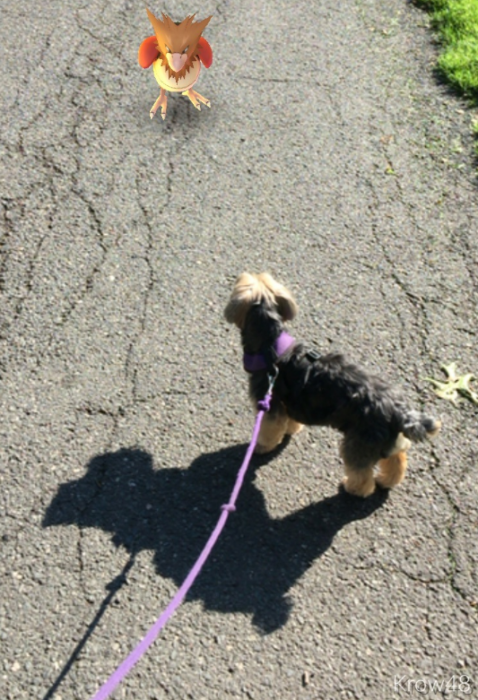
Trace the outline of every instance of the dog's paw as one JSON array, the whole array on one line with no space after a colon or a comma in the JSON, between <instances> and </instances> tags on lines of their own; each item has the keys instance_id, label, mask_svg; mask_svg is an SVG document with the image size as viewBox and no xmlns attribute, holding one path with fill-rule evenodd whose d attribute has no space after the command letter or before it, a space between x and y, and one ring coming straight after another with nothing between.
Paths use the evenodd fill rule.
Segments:
<instances>
[{"instance_id":1,"label":"dog's paw","mask_svg":"<svg viewBox=\"0 0 478 700\"><path fill-rule=\"evenodd\" d=\"M345 476L342 481L342 485L344 489L348 494L360 497L365 498L373 494L375 490L376 485L374 480L355 481Z\"/></svg>"},{"instance_id":2,"label":"dog's paw","mask_svg":"<svg viewBox=\"0 0 478 700\"><path fill-rule=\"evenodd\" d=\"M379 473L375 478L376 483L380 488L389 490L400 484L404 477L396 478L391 476L387 474L383 474Z\"/></svg>"},{"instance_id":3,"label":"dog's paw","mask_svg":"<svg viewBox=\"0 0 478 700\"><path fill-rule=\"evenodd\" d=\"M273 451L277 445L269 446L271 445L263 445L258 443L255 448L254 451L255 454L266 454Z\"/></svg>"}]
</instances>

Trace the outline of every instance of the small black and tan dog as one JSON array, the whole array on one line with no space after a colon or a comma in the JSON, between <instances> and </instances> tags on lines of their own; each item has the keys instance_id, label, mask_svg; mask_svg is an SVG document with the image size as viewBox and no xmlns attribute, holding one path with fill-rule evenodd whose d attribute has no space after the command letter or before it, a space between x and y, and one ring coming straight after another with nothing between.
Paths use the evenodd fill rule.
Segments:
<instances>
[{"instance_id":1,"label":"small black and tan dog","mask_svg":"<svg viewBox=\"0 0 478 700\"><path fill-rule=\"evenodd\" d=\"M293 319L297 311L297 306L290 292L266 273L254 275L245 272L239 276L225 311L225 319L240 328L244 353L244 367L250 374L250 395L255 405L265 396L269 385L269 377L277 372L270 410L263 419L256 449L259 453L269 452L281 443L285 435L294 435L305 425L331 426L344 434L340 452L345 465L344 489L351 494L366 497L374 492L376 483L385 488L391 488L403 480L407 465L407 452L411 441L418 442L436 435L441 426L440 422L417 411L408 409L400 393L381 379L348 362L339 354L320 355L293 338L285 331L284 323ZM378 474L373 473L378 464Z\"/></svg>"}]
</instances>

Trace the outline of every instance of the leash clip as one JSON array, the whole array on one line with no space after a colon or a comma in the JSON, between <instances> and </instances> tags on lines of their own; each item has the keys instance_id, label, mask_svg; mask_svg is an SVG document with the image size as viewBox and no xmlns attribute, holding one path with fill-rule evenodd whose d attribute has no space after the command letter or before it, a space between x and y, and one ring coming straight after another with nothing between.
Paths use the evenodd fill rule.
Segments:
<instances>
[{"instance_id":1,"label":"leash clip","mask_svg":"<svg viewBox=\"0 0 478 700\"><path fill-rule=\"evenodd\" d=\"M259 411L263 411L266 412L270 410L270 406L272 397L272 393L275 382L279 372L278 368L274 364L274 373L268 373L269 386L266 394L262 400L258 401L257 407Z\"/></svg>"},{"instance_id":2,"label":"leash clip","mask_svg":"<svg viewBox=\"0 0 478 700\"><path fill-rule=\"evenodd\" d=\"M276 380L279 373L279 368L275 365L273 365L274 374L273 372L273 374L269 372L268 373L269 386L268 389L268 394L272 393L273 388Z\"/></svg>"}]
</instances>

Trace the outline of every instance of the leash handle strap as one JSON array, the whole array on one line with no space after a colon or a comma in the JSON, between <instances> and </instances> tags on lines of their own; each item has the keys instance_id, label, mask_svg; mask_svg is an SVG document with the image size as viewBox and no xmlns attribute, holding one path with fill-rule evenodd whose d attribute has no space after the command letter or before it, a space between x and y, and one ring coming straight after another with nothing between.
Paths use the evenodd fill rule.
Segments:
<instances>
[{"instance_id":1,"label":"leash handle strap","mask_svg":"<svg viewBox=\"0 0 478 700\"><path fill-rule=\"evenodd\" d=\"M179 606L200 572L211 551L216 543L224 527L230 513L236 509L235 505L246 474L253 451L256 445L264 413L269 409L272 390L271 385L265 398L260 402L251 440L244 459L237 476L235 484L228 503L223 505L221 514L215 528L196 562L185 580L167 607L137 646L90 700L106 700L114 690L118 686L155 640L163 627ZM273 381L269 383L273 385Z\"/></svg>"}]
</instances>

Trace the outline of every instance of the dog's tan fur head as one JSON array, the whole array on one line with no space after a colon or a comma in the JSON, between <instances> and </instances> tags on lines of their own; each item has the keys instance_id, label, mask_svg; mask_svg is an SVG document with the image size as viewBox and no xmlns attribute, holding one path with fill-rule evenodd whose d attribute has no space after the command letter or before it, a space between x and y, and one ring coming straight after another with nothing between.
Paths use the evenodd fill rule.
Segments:
<instances>
[{"instance_id":1,"label":"dog's tan fur head","mask_svg":"<svg viewBox=\"0 0 478 700\"><path fill-rule=\"evenodd\" d=\"M237 279L230 299L225 310L225 318L230 323L234 323L242 329L246 315L251 305L258 303L263 299L276 306L278 312L284 321L292 320L297 312L297 305L291 294L285 287L274 280L271 275L265 272L257 275L244 272Z\"/></svg>"}]
</instances>

